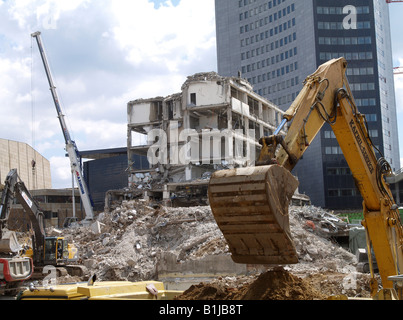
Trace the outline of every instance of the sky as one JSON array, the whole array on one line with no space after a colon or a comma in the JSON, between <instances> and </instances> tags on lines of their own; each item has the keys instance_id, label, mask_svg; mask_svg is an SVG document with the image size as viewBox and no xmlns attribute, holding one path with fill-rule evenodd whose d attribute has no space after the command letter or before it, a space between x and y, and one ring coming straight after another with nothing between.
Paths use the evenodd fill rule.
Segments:
<instances>
[{"instance_id":1,"label":"sky","mask_svg":"<svg viewBox=\"0 0 403 320\"><path fill-rule=\"evenodd\" d=\"M65 157L65 143L37 45L31 37L31 33L40 31L69 131L79 150L85 151L127 146L127 103L135 99L169 95L179 92L188 75L204 71L216 71L216 49L214 0L174 0L170 1L124 0L0 0L0 138L27 143L51 162L52 188L71 188L71 175L69 159Z\"/></svg>"},{"instance_id":2,"label":"sky","mask_svg":"<svg viewBox=\"0 0 403 320\"><path fill-rule=\"evenodd\" d=\"M40 31L70 133L80 151L123 147L127 146L127 102L137 99L168 95L179 92L188 75L200 72L217 71L214 0L11 0L0 0L0 138L27 143L51 162L52 188L71 188L71 175L69 159L65 157L64 140L36 43L31 39L31 33ZM403 66L403 44L400 33L403 28L403 3L390 4L394 66ZM395 79L401 155L403 159L403 75L397 75Z\"/></svg>"}]
</instances>

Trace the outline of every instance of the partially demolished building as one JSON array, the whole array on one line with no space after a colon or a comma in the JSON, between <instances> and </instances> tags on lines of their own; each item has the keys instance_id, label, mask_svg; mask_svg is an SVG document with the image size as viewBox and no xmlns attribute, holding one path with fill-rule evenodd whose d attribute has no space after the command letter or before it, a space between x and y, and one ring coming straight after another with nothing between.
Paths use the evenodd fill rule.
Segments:
<instances>
[{"instance_id":1,"label":"partially demolished building","mask_svg":"<svg viewBox=\"0 0 403 320\"><path fill-rule=\"evenodd\" d=\"M260 148L259 141L260 137L272 134L282 119L283 111L269 101L255 93L250 83L241 78L223 77L214 72L199 73L189 77L182 87L181 92L170 96L136 100L128 103L128 138L129 182L131 189L144 189L145 196L162 199L167 202L178 202L182 205L193 200L200 201L206 194L210 174L218 169L242 167L254 164ZM151 167L147 170L134 170L132 159L134 154L146 155ZM147 135L147 145L133 145L135 134Z\"/></svg>"}]
</instances>

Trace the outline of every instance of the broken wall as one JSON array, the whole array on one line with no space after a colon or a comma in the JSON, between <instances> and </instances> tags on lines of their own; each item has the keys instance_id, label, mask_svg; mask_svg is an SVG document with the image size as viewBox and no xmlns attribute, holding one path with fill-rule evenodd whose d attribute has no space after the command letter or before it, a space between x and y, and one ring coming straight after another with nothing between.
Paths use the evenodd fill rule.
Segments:
<instances>
[{"instance_id":1,"label":"broken wall","mask_svg":"<svg viewBox=\"0 0 403 320\"><path fill-rule=\"evenodd\" d=\"M222 77L214 72L196 74L188 77L181 89L181 93L174 94L165 98L141 99L133 101L128 104L129 130L128 145L130 157L133 142L132 132L147 134L152 129L161 129L165 134L162 139L156 138L148 143L153 149L143 150L150 155L154 156L158 164L154 163L150 170L154 175L154 185L158 185L159 193L164 183L175 182L184 182L202 178L205 173L236 166L242 167L253 164L258 154L260 147L258 140L265 134L269 135L275 128L283 112L277 107L254 92L252 86L245 80L238 78ZM161 104L163 118L156 117L152 105L155 101ZM182 157L187 147L185 159Z\"/></svg>"},{"instance_id":2,"label":"broken wall","mask_svg":"<svg viewBox=\"0 0 403 320\"><path fill-rule=\"evenodd\" d=\"M226 87L224 82L219 82L206 81L202 82L190 83L184 92L184 97L186 97L186 107L199 106L204 106L224 104L229 102L227 99L227 92Z\"/></svg>"},{"instance_id":3,"label":"broken wall","mask_svg":"<svg viewBox=\"0 0 403 320\"><path fill-rule=\"evenodd\" d=\"M160 99L144 100L134 101L128 104L127 117L128 115L128 125L145 124L151 122L155 122L163 120L162 98Z\"/></svg>"}]
</instances>

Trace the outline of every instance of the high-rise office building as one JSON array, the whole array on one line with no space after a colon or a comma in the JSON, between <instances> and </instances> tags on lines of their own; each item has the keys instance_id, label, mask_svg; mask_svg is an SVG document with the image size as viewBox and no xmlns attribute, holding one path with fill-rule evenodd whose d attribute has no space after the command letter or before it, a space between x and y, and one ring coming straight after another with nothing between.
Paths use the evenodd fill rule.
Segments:
<instances>
[{"instance_id":1,"label":"high-rise office building","mask_svg":"<svg viewBox=\"0 0 403 320\"><path fill-rule=\"evenodd\" d=\"M218 66L218 73L224 76L233 76L241 72L243 77L249 80L257 93L272 101L284 110L288 108L301 90L305 78L316 70L319 65L333 58L345 57L348 62L347 76L360 112L366 115L371 136L375 145L395 170L400 168L400 161L396 114L389 15L387 0L215 0ZM329 125L326 124L293 172L300 179L300 192L304 192L311 197L313 204L330 208L346 208L361 207L362 199L357 189L347 164Z\"/></svg>"}]
</instances>

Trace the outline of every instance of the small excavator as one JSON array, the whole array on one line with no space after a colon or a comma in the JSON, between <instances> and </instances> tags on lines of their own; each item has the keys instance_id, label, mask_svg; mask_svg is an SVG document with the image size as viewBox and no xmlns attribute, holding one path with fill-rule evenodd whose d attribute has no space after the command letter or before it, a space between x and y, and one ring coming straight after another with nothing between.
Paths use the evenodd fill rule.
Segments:
<instances>
[{"instance_id":1,"label":"small excavator","mask_svg":"<svg viewBox=\"0 0 403 320\"><path fill-rule=\"evenodd\" d=\"M374 145L369 135L365 116L358 111L346 77L347 61L343 58L331 60L321 65L316 72L306 78L303 88L283 117L283 121L272 136L260 138L262 148L255 167L239 168L215 172L210 179L208 192L210 204L215 219L229 246L234 262L248 264L298 264L298 257L290 230L288 209L291 198L299 184L291 172L325 123L329 123L350 168L357 187L362 195L364 218L362 222L367 234L367 252L374 251L380 274L383 289L379 291L371 260L370 265L371 280L370 284L372 296L392 297L398 299L403 299L403 279L401 273L403 266L403 227L399 212L386 179L394 175L389 164L382 156L377 160ZM280 131L289 122L288 131L285 136L279 135Z\"/></svg>"},{"instance_id":2,"label":"small excavator","mask_svg":"<svg viewBox=\"0 0 403 320\"><path fill-rule=\"evenodd\" d=\"M81 276L86 276L86 267L75 264L78 260L78 251L75 246L62 237L47 237L44 228L44 215L36 201L29 192L17 173L17 169L12 169L7 175L0 205L1 210L0 239L0 246L3 252L9 252L16 251L13 247L19 248L22 259L32 261L33 267L30 271L30 276L34 275L42 275L45 266L54 266L56 271L55 277L67 274ZM25 213L29 219L30 225L33 231L32 240L32 247L23 249L19 245L14 232L9 231L4 234L8 237L3 237L3 228L8 220L10 213L11 205L16 198L23 208Z\"/></svg>"},{"instance_id":3,"label":"small excavator","mask_svg":"<svg viewBox=\"0 0 403 320\"><path fill-rule=\"evenodd\" d=\"M31 279L34 269L32 258L22 256L21 252L22 248L19 243L15 232L8 229L8 223L10 211L10 207L12 202L15 184L13 181L14 176L9 173L7 177L4 185L1 185L0 212L0 294L12 294L19 290L25 280Z\"/></svg>"}]
</instances>

